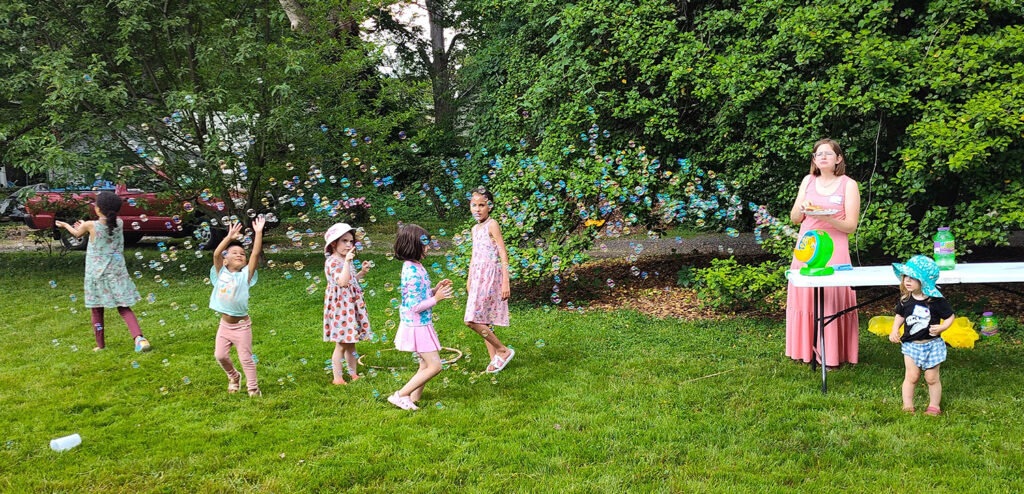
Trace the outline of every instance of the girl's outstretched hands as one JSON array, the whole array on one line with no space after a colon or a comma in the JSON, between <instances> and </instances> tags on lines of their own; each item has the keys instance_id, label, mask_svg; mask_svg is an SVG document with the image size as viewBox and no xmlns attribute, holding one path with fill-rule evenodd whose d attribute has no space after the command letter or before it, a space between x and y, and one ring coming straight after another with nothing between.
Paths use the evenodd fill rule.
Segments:
<instances>
[{"instance_id":1,"label":"girl's outstretched hands","mask_svg":"<svg viewBox=\"0 0 1024 494\"><path fill-rule=\"evenodd\" d=\"M345 256L345 260L346 262L350 262L354 260L356 255L355 250L353 247Z\"/></svg>"},{"instance_id":2,"label":"girl's outstretched hands","mask_svg":"<svg viewBox=\"0 0 1024 494\"><path fill-rule=\"evenodd\" d=\"M453 298L453 293L452 282L449 278L439 281L434 290L436 300L440 301L444 299Z\"/></svg>"},{"instance_id":3,"label":"girl's outstretched hands","mask_svg":"<svg viewBox=\"0 0 1024 494\"><path fill-rule=\"evenodd\" d=\"M266 219L262 214L254 220L253 225L253 229L255 233L262 233L266 223Z\"/></svg>"},{"instance_id":4,"label":"girl's outstretched hands","mask_svg":"<svg viewBox=\"0 0 1024 494\"><path fill-rule=\"evenodd\" d=\"M236 222L229 227L227 237L233 239L237 237L241 231L243 226L241 222Z\"/></svg>"}]
</instances>

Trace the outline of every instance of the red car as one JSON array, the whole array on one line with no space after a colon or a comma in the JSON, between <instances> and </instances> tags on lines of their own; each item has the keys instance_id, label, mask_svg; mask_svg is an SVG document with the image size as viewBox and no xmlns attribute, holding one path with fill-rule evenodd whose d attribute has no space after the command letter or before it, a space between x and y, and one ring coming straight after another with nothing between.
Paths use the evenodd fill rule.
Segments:
<instances>
[{"instance_id":1,"label":"red car","mask_svg":"<svg viewBox=\"0 0 1024 494\"><path fill-rule=\"evenodd\" d=\"M26 213L24 220L26 225L36 230L53 230L55 238L59 238L66 248L79 250L85 248L89 236L76 238L63 229L57 229L54 224L57 219L73 224L77 220L96 217L90 207L96 195L103 191L112 191L122 198L123 204L118 216L124 222L124 238L126 244L135 244L144 236L188 237L194 234L200 221L208 217L219 217L226 208L222 200L213 197L207 200L198 199L190 201L192 212L182 212L191 209L185 203L158 197L158 194L130 188L122 184L111 188L108 183L104 186L78 190L70 189L55 189L38 192L25 203ZM200 229L197 241L213 247L226 232L218 228Z\"/></svg>"}]
</instances>

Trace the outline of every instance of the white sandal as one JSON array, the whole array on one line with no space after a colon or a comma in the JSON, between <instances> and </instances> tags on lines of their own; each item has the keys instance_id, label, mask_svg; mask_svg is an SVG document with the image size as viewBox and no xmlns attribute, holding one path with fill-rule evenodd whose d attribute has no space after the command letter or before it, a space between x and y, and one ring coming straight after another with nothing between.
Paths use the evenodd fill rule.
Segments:
<instances>
[{"instance_id":1,"label":"white sandal","mask_svg":"<svg viewBox=\"0 0 1024 494\"><path fill-rule=\"evenodd\" d=\"M504 369L507 365L513 358L515 355L515 351L509 346L509 354L506 358L502 359L499 355L496 354L492 362L495 367L495 371L487 371L490 373L497 373Z\"/></svg>"}]
</instances>

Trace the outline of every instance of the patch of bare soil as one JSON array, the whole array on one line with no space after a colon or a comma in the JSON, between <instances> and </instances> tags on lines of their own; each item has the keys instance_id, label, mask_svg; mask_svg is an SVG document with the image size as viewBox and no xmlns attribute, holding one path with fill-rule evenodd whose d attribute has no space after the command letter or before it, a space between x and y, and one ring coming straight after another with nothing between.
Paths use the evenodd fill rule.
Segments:
<instances>
[{"instance_id":1,"label":"patch of bare soil","mask_svg":"<svg viewBox=\"0 0 1024 494\"><path fill-rule=\"evenodd\" d=\"M694 287L682 287L677 283L679 271L685 269L693 270L709 266L714 255L676 255L669 257L640 258L633 264L624 259L601 259L586 263L561 278L559 283L553 278L532 285L519 284L513 289L517 299L523 299L536 304L553 304L554 286L558 286L557 296L563 308L570 302L575 306L584 306L589 309L610 310L629 308L659 319L668 318L699 320L738 315L779 320L785 319L785 307L764 307L742 312L724 312L702 307ZM948 285L940 287L946 297L956 309L962 312L977 313L988 311L1019 318L1024 315L1024 284L992 284ZM899 290L893 287L873 287L857 290L858 301L866 301L878 297L882 298L859 310L861 317L872 317L876 315L891 315ZM982 249L966 260L973 262L1007 262L1016 261L1017 250L995 249ZM772 259L767 255L734 256L740 262L746 264L758 264Z\"/></svg>"}]
</instances>

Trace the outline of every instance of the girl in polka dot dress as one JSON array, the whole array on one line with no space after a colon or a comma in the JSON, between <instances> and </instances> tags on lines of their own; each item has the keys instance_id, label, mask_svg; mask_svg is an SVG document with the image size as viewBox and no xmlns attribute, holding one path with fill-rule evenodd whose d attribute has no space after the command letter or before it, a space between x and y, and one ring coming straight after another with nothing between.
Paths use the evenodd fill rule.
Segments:
<instances>
[{"instance_id":1,"label":"girl in polka dot dress","mask_svg":"<svg viewBox=\"0 0 1024 494\"><path fill-rule=\"evenodd\" d=\"M332 226L325 234L325 276L328 284L325 290L324 308L323 341L336 343L332 357L333 385L345 385L342 369L342 358L347 363L350 380L354 381L359 378L357 371L358 359L355 349L356 342L368 340L373 338L359 281L373 264L369 261L365 262L360 270L356 273L353 260L355 256L355 238L353 228L343 222Z\"/></svg>"}]
</instances>

